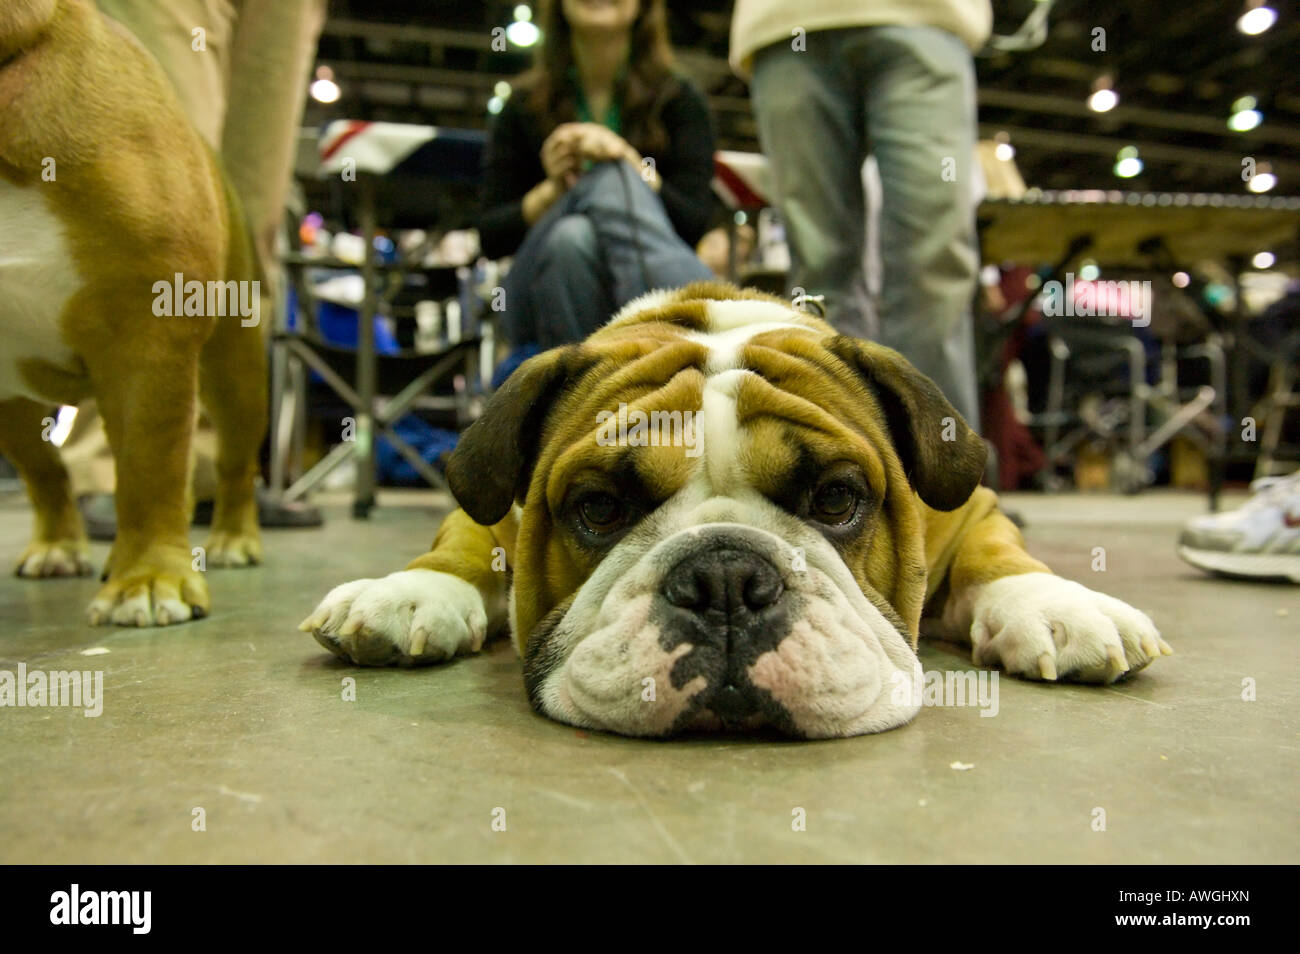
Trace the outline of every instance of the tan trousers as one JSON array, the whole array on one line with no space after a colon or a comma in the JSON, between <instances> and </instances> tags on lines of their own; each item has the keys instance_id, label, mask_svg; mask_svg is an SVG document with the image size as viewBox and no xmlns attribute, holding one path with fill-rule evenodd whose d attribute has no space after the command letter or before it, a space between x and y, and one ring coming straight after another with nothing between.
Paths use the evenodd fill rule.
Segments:
<instances>
[{"instance_id":1,"label":"tan trousers","mask_svg":"<svg viewBox=\"0 0 1300 954\"><path fill-rule=\"evenodd\" d=\"M196 129L221 153L229 176L242 201L268 288L278 305L281 280L274 249L289 186L307 87L326 10L326 0L97 0L102 11L128 28L159 61ZM75 494L112 493L115 486L113 460L94 401L83 401L62 451ZM215 486L216 434L202 417L194 441L193 487L196 500L211 497ZM263 332L269 332L270 322L262 322Z\"/></svg>"}]
</instances>

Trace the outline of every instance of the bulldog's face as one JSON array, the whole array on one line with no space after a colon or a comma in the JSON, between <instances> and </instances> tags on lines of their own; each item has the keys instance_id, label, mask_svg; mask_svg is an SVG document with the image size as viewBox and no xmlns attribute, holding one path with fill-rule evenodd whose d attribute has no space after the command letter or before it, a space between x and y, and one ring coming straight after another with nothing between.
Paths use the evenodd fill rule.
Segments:
<instances>
[{"instance_id":1,"label":"bulldog's face","mask_svg":"<svg viewBox=\"0 0 1300 954\"><path fill-rule=\"evenodd\" d=\"M923 525L917 498L941 510L964 503L980 478L984 448L935 387L890 350L835 335L830 327L774 299L712 284L641 298L583 344L543 354L522 366L496 395L449 462L448 476L460 504L480 523L496 523L515 505L521 506L510 617L531 700L538 710L565 723L633 735L769 726L798 737L834 737L879 731L910 720L920 704L908 691L919 665L913 649L925 588Z\"/></svg>"}]
</instances>

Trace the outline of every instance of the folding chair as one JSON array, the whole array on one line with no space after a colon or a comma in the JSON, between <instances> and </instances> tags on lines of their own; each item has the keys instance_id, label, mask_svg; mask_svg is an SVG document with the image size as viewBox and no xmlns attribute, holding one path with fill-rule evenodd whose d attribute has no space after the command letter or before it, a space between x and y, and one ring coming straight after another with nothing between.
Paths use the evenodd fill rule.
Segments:
<instances>
[{"instance_id":1,"label":"folding chair","mask_svg":"<svg viewBox=\"0 0 1300 954\"><path fill-rule=\"evenodd\" d=\"M394 429L395 422L416 406L453 413L458 427L469 423L479 406L471 391L484 342L473 327L468 268L432 267L379 261L375 251L377 193L390 173L466 181L477 175L483 133L399 124L342 121L328 125L320 141L320 176L340 175L343 181L355 183L356 212L366 253L360 266L363 294L359 310L356 348L331 343L320 331L317 312L319 302L308 279L308 269L357 269L353 263L292 253L284 260L297 301L296 322L284 321L273 334L271 484L289 500L299 499L348 458L357 462L352 515L365 519L375 504L376 440L384 436L432 487L446 489L445 480ZM429 353L407 348L386 355L376 352L375 317L405 318L397 301L409 277L418 275L425 280L428 298L458 298L467 327ZM355 417L355 439L338 444L307 472L299 474L305 424L308 368L350 407ZM429 390L450 384L452 393L429 396Z\"/></svg>"}]
</instances>

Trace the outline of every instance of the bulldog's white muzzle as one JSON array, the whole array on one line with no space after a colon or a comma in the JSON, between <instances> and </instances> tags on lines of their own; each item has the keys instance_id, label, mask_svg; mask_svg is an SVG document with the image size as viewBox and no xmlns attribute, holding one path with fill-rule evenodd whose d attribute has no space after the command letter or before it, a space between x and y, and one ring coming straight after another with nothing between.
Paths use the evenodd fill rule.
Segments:
<instances>
[{"instance_id":1,"label":"bulldog's white muzzle","mask_svg":"<svg viewBox=\"0 0 1300 954\"><path fill-rule=\"evenodd\" d=\"M761 501L724 501L714 497L705 504L711 513L749 511L750 521L695 522L688 517L700 509L669 505L614 548L572 600L541 623L528 642L524 676L535 702L546 715L574 725L634 735L663 735L684 730L769 727L810 739L881 732L909 721L919 711L920 699L899 701L893 688L904 680L910 685L920 667L900 620L884 600L869 600L833 547L817 533ZM673 532L664 525L681 520L686 526ZM774 529L754 525L759 516Z\"/></svg>"}]
</instances>

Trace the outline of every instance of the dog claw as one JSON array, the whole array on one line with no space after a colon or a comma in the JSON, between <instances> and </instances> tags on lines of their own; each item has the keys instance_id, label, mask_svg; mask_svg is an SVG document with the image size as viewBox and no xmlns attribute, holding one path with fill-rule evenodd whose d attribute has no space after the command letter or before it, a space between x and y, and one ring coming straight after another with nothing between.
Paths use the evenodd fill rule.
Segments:
<instances>
[{"instance_id":1,"label":"dog claw","mask_svg":"<svg viewBox=\"0 0 1300 954\"><path fill-rule=\"evenodd\" d=\"M1174 649L1165 641L1161 638L1158 638L1159 647L1162 653L1167 656L1174 654Z\"/></svg>"},{"instance_id":2,"label":"dog claw","mask_svg":"<svg viewBox=\"0 0 1300 954\"><path fill-rule=\"evenodd\" d=\"M1130 669L1121 647L1115 646L1108 646L1107 651L1108 662L1107 667L1107 681L1114 681Z\"/></svg>"},{"instance_id":3,"label":"dog claw","mask_svg":"<svg viewBox=\"0 0 1300 954\"><path fill-rule=\"evenodd\" d=\"M426 631L422 628L417 628L411 635L409 651L409 655L413 656L417 656L421 654L425 647L428 635Z\"/></svg>"},{"instance_id":4,"label":"dog claw","mask_svg":"<svg viewBox=\"0 0 1300 954\"><path fill-rule=\"evenodd\" d=\"M1140 645L1143 652L1146 656L1153 658L1161 655L1161 648L1156 638L1150 635L1146 635L1142 637Z\"/></svg>"},{"instance_id":5,"label":"dog claw","mask_svg":"<svg viewBox=\"0 0 1300 954\"><path fill-rule=\"evenodd\" d=\"M1040 655L1038 662L1040 675L1043 680L1048 681L1056 681L1058 676L1057 668L1053 656L1049 653L1044 653Z\"/></svg>"}]
</instances>

